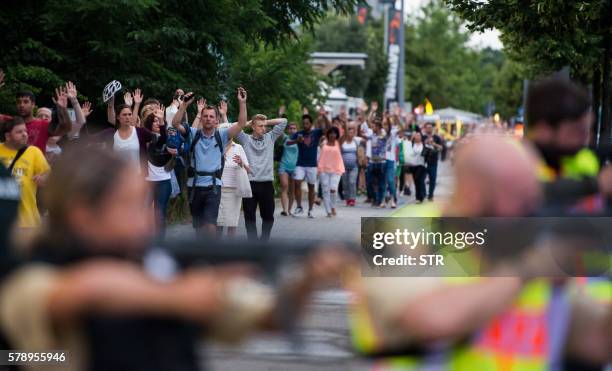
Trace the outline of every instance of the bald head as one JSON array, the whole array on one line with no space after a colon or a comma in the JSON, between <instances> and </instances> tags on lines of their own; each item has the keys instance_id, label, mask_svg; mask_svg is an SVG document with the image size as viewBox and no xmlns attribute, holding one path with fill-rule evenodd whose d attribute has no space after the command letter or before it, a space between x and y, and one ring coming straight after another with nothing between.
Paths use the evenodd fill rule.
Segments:
<instances>
[{"instance_id":1,"label":"bald head","mask_svg":"<svg viewBox=\"0 0 612 371\"><path fill-rule=\"evenodd\" d=\"M36 118L39 119L49 121L51 121L52 117L52 113L51 109L44 107L42 107L37 110Z\"/></svg>"},{"instance_id":2,"label":"bald head","mask_svg":"<svg viewBox=\"0 0 612 371\"><path fill-rule=\"evenodd\" d=\"M521 144L510 138L500 136L484 135L475 137L458 149L455 158L455 190L453 198L453 209L456 214L467 216L518 216L529 215L538 208L541 196L541 189L536 174L537 159L530 151Z\"/></svg>"}]
</instances>

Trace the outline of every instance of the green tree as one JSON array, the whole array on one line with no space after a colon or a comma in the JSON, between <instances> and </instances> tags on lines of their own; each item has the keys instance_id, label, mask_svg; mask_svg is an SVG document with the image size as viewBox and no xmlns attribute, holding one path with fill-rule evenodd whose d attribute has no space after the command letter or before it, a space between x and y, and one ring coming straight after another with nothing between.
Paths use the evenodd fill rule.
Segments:
<instances>
[{"instance_id":1,"label":"green tree","mask_svg":"<svg viewBox=\"0 0 612 371\"><path fill-rule=\"evenodd\" d=\"M509 118L517 115L518 108L522 105L523 81L524 72L519 64L506 58L499 72L494 76L492 93L494 101L496 105L496 110L504 118Z\"/></svg>"},{"instance_id":2,"label":"green tree","mask_svg":"<svg viewBox=\"0 0 612 371\"><path fill-rule=\"evenodd\" d=\"M40 101L48 103L52 88L62 81L73 80L79 88L80 93L99 105L102 87L111 80L118 79L128 88L142 87L146 95L169 99L176 86L195 91L211 99L232 93L239 78L245 74L240 68L234 72L234 64L242 58L259 58L265 60L266 56L256 51L261 45L282 50L269 58L279 58L280 54L295 51L297 32L291 25L299 24L306 29L311 29L333 9L344 14L353 8L358 0L312 0L291 1L269 0L171 0L127 0L121 1L91 0L24 1L3 1L0 11L0 25L4 31L0 65L7 73L7 85L0 96L0 112L14 112L14 100L11 96L18 89L27 88L41 94ZM268 74L259 70L258 75L264 82ZM254 64L266 67L261 60ZM290 60L297 61L287 54Z\"/></svg>"},{"instance_id":3,"label":"green tree","mask_svg":"<svg viewBox=\"0 0 612 371\"><path fill-rule=\"evenodd\" d=\"M499 56L490 51L484 54L484 59L480 52L467 46L470 34L462 30L462 20L456 16L440 1L433 1L422 8L422 15L407 22L405 36L406 50L405 69L406 77L405 81L406 97L416 105L422 103L427 96L435 108L440 108L450 106L475 112L483 112L487 103L491 98L491 79L497 68Z\"/></svg>"},{"instance_id":4,"label":"green tree","mask_svg":"<svg viewBox=\"0 0 612 371\"><path fill-rule=\"evenodd\" d=\"M341 66L335 73L335 85L345 87L349 96L363 97L367 100L382 100L388 65L383 48L383 28L381 22L369 19L366 25L360 24L354 17L344 16L338 16L327 20L316 28L315 35L315 50L323 52L351 52L368 54L365 71L355 66Z\"/></svg>"},{"instance_id":5,"label":"green tree","mask_svg":"<svg viewBox=\"0 0 612 371\"><path fill-rule=\"evenodd\" d=\"M602 105L604 127L611 132L610 111L612 104L610 100L610 59L612 43L612 23L610 19L612 4L609 0L581 1L547 0L531 1L527 3L510 0L495 1L455 0L446 0L452 9L464 19L468 21L470 29L477 30L496 28L501 32L501 39L511 59L520 63L527 77L535 77L557 71L563 67L569 66L573 77L585 84L591 83L596 107Z\"/></svg>"}]
</instances>

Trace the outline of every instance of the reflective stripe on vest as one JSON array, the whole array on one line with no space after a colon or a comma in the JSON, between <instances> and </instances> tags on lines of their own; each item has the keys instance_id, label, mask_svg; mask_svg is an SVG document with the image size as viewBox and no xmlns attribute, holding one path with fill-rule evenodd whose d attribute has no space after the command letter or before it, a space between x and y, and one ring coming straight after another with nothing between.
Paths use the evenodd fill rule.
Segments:
<instances>
[{"instance_id":1,"label":"reflective stripe on vest","mask_svg":"<svg viewBox=\"0 0 612 371\"><path fill-rule=\"evenodd\" d=\"M391 357L379 360L374 365L374 370L427 370L436 369L453 371L458 370L480 370L503 371L525 370L530 371L554 369L560 362L569 316L569 304L562 289L554 289L550 283L544 280L537 280L526 285L510 309L495 318L482 330L474 336L468 345L458 346L449 349L444 357L433 359L410 357ZM360 309L358 300L351 313L353 344L360 345L359 351L366 354L370 352L380 351L380 347L384 346L373 328L365 328L373 323L371 317L359 318L363 315L369 316L369 311ZM367 345L376 345L368 349Z\"/></svg>"}]
</instances>

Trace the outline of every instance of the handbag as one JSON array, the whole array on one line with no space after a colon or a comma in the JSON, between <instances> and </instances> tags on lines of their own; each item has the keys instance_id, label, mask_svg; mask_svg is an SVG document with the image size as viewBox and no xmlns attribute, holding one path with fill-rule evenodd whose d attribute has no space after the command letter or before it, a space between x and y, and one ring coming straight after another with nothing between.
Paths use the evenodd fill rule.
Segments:
<instances>
[{"instance_id":1,"label":"handbag","mask_svg":"<svg viewBox=\"0 0 612 371\"><path fill-rule=\"evenodd\" d=\"M244 167L239 167L237 171L237 180L236 178L237 184L236 195L243 198L252 198L252 192L250 183L248 175Z\"/></svg>"}]
</instances>

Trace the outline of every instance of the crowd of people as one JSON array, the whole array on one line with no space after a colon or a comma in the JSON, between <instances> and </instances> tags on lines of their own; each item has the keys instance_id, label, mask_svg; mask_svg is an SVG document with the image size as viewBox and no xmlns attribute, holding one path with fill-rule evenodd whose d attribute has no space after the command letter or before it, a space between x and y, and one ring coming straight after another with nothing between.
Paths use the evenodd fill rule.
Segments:
<instances>
[{"instance_id":1,"label":"crowd of people","mask_svg":"<svg viewBox=\"0 0 612 371\"><path fill-rule=\"evenodd\" d=\"M286 120L284 106L279 109L278 118L270 119L259 113L247 120L247 92L242 88L238 89L238 120L229 123L227 102L221 101L218 106L210 105L201 97L197 102L197 113L191 122L187 111L196 100L195 94L177 89L167 108L156 98L144 99L142 90L126 91L121 104L116 104L115 94L108 97L107 116L109 127L92 135L86 125L92 110L90 102L79 103L76 84L69 82L55 90L54 107L37 107L35 95L27 90L16 94L16 116L4 115L0 159L19 179L24 194L20 210L20 227L33 230L40 226L45 207L40 194L44 193L44 181L66 147L81 144L98 146L118 153L139 165L138 172L149 184L148 200L156 215L155 223L158 239L164 240L170 199L182 193L188 198L194 228L201 233L221 236L225 227L228 236L235 236L242 210L248 238L269 240L275 217L275 177L280 183L281 215L298 217L303 214L302 185L305 181L308 197L307 218L314 218L314 207L322 202L327 217L336 217L339 197L350 207L356 206L359 191L366 194L365 202L375 207L397 207L398 195L409 197L413 186L416 203L434 199L438 161L445 144L430 122L419 127L399 110L379 112L377 102L372 102L370 110L365 103L350 116L344 106L338 116L331 118L324 108L319 108L315 120L305 107L300 124ZM262 222L261 233L257 233L256 214L258 207Z\"/></svg>"},{"instance_id":2,"label":"crowd of people","mask_svg":"<svg viewBox=\"0 0 612 371\"><path fill-rule=\"evenodd\" d=\"M124 95L124 105L109 101L107 115L114 126L93 135L80 135L92 107L78 102L74 83L55 90L54 109L37 108L33 93L17 93L16 117L2 116L0 159L9 172L0 167L1 210L0 242L5 243L11 221L3 212L18 203L20 232L41 226L40 210L48 213L47 227L18 262L8 249L1 249L0 344L6 349L69 349L71 362L55 369L199 370L199 348L201 335L239 336L256 329L278 329L289 312L301 312L310 293L321 285L337 284L341 277L355 293L349 321L355 350L377 363L397 365L401 369L568 369L600 370L610 363L612 313L609 277L548 277L549 269L563 265L535 247L496 264L483 253L483 261L499 275L454 281L436 277L361 277L354 255L332 248L315 250L293 267L296 274L279 285L283 291L275 295L247 266L232 264L193 268L170 266L151 253L151 235L163 240L168 200L173 194L188 194L194 227L204 236L235 235L242 206L248 237L265 241L270 237L275 215L274 185L276 156L284 216L303 214L302 181L308 184L308 214L312 218L319 184L326 214L334 218L339 195L352 207L362 186L373 207L397 206L397 198L413 187L417 204L434 198L438 161L445 144L430 123L420 128L397 112L382 112L380 119L376 102L355 112L354 120L344 111L330 120L322 108L315 119L304 111L301 126L287 121L282 107L274 120L258 113L247 120L247 91L237 88L238 121L227 120L227 103L211 106L200 98L193 121L188 121L187 109L196 101L195 94L177 90L167 109L157 99L144 100L140 90ZM420 206L403 207L395 216L445 216L450 217L609 216L612 193L610 158L588 149L592 105L586 93L567 81L546 81L529 87L526 112L530 124L524 144L506 135L469 135L457 144L452 196L445 203ZM254 221L258 207L263 223L260 234ZM278 157L274 147L276 141L283 142ZM43 202L37 202L39 186ZM213 243L199 237L200 244ZM21 191L15 193L15 179Z\"/></svg>"}]
</instances>

